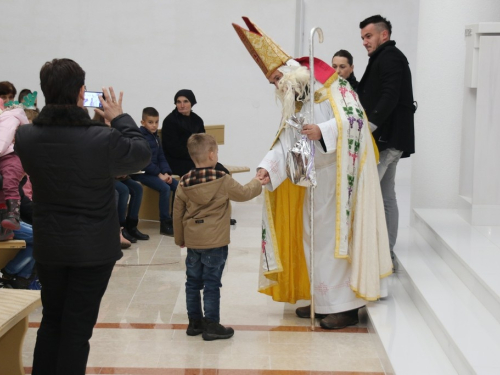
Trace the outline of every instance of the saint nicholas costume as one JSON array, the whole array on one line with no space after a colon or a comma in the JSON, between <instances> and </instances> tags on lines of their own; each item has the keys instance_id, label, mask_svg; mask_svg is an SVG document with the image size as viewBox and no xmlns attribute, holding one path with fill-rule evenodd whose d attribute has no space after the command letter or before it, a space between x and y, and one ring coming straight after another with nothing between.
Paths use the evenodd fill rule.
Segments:
<instances>
[{"instance_id":1,"label":"saint nicholas costume","mask_svg":"<svg viewBox=\"0 0 500 375\"><path fill-rule=\"evenodd\" d=\"M347 81L338 76L334 69L319 59L315 59L314 118L310 123L318 124L322 137L320 141L315 141L315 152L314 161L317 185L314 195L314 282L315 314L336 314L356 309L387 294L380 280L392 273L392 268L383 206L377 169L378 152L373 142L366 116L355 92ZM286 167L287 153L296 141L295 130L286 124L284 117L269 151L258 166L268 171L271 182L266 186L262 225L262 249L260 269L259 291L269 295L276 301L294 303L298 300L310 298L309 262L310 246L310 208L309 189L294 184L287 178ZM238 35L268 79L278 68L290 65L299 65L309 68L309 58L292 59L257 26L244 16L248 30L233 24ZM306 114L310 104L296 100L296 111Z\"/></svg>"}]
</instances>

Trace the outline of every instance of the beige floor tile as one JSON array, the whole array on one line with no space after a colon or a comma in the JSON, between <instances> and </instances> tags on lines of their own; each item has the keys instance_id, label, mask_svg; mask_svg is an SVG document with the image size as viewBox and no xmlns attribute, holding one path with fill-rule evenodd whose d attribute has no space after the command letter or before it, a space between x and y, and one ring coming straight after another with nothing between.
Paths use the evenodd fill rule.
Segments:
<instances>
[{"instance_id":1,"label":"beige floor tile","mask_svg":"<svg viewBox=\"0 0 500 375\"><path fill-rule=\"evenodd\" d=\"M274 356L270 358L270 362L271 369L276 370L308 370L312 368L313 359L309 357L305 356L299 356L284 355L280 356Z\"/></svg>"},{"instance_id":2,"label":"beige floor tile","mask_svg":"<svg viewBox=\"0 0 500 375\"><path fill-rule=\"evenodd\" d=\"M29 322L40 322L42 318L42 312L43 308L41 306L30 313L29 318Z\"/></svg>"},{"instance_id":3,"label":"beige floor tile","mask_svg":"<svg viewBox=\"0 0 500 375\"><path fill-rule=\"evenodd\" d=\"M146 289L140 290L136 293L132 299L131 303L142 304L170 304L174 301L176 301L180 291L178 289L166 288L162 288L164 289L150 291Z\"/></svg>"},{"instance_id":4,"label":"beige floor tile","mask_svg":"<svg viewBox=\"0 0 500 375\"><path fill-rule=\"evenodd\" d=\"M129 323L161 323L166 324L171 323L172 312L173 312L175 305L167 303L168 304L153 304L135 303L131 303L123 314L122 319Z\"/></svg>"},{"instance_id":5,"label":"beige floor tile","mask_svg":"<svg viewBox=\"0 0 500 375\"><path fill-rule=\"evenodd\" d=\"M222 357L218 365L218 368L223 369L270 369L270 357L267 355L255 355L249 353L245 354L241 354L225 357L227 358Z\"/></svg>"},{"instance_id":6,"label":"beige floor tile","mask_svg":"<svg viewBox=\"0 0 500 375\"><path fill-rule=\"evenodd\" d=\"M158 363L158 367L169 368L219 368L219 363L224 361L224 359L220 359L218 355L205 355L201 353L194 353L190 352L182 354L166 353L160 355Z\"/></svg>"},{"instance_id":7,"label":"beige floor tile","mask_svg":"<svg viewBox=\"0 0 500 375\"><path fill-rule=\"evenodd\" d=\"M282 326L310 326L310 319L299 319L295 314L296 307L307 305L309 301L300 301L295 305L273 301L270 297L257 292L260 242L261 205L253 203L233 203L233 216L239 223L231 231L232 242L229 248L229 257L222 280L223 286L221 293L221 323L227 326L236 326L236 333L231 339L205 342L200 335L195 337L186 336L185 328L165 326L165 324L188 324L185 297L185 263L186 250L175 245L173 238L159 235L159 222L140 221L139 229L152 237L149 241L140 241L127 250L113 271L109 286L102 300L98 323L116 323L106 328L94 328L88 366L152 368L273 369L283 370L350 371L382 371L371 336L363 333L273 331L266 328ZM29 328L23 347L23 360L26 365L31 366L37 328ZM30 314L30 322L40 321L42 308ZM366 325L366 313L360 312L361 326ZM253 330L248 330L243 326L258 326Z\"/></svg>"},{"instance_id":8,"label":"beige floor tile","mask_svg":"<svg viewBox=\"0 0 500 375\"><path fill-rule=\"evenodd\" d=\"M153 368L157 367L160 355L156 352L144 353L143 352L137 353L131 353L127 352L122 354L115 355L111 360L105 357L101 358L97 357L92 358L96 363L95 365L106 367L130 367L149 368Z\"/></svg>"},{"instance_id":9,"label":"beige floor tile","mask_svg":"<svg viewBox=\"0 0 500 375\"><path fill-rule=\"evenodd\" d=\"M129 295L135 293L143 278L144 277L132 277L122 278L112 277L109 282L106 291L105 295L114 294L120 294L120 293Z\"/></svg>"},{"instance_id":10,"label":"beige floor tile","mask_svg":"<svg viewBox=\"0 0 500 375\"><path fill-rule=\"evenodd\" d=\"M343 357L353 357L374 358L378 358L375 344L372 340L371 334L355 334L345 333L343 334L339 334L337 338L336 343L339 349L340 355Z\"/></svg>"},{"instance_id":11,"label":"beige floor tile","mask_svg":"<svg viewBox=\"0 0 500 375\"><path fill-rule=\"evenodd\" d=\"M121 278L126 277L124 278L135 277L143 277L146 271L147 267L131 267L116 265L114 269L113 270L111 278Z\"/></svg>"}]
</instances>

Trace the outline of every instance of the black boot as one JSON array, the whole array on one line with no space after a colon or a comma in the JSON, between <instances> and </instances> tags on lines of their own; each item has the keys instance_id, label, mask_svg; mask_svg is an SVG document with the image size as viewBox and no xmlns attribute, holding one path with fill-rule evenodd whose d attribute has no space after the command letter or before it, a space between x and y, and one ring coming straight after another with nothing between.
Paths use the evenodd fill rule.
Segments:
<instances>
[{"instance_id":1,"label":"black boot","mask_svg":"<svg viewBox=\"0 0 500 375\"><path fill-rule=\"evenodd\" d=\"M188 327L186 331L186 334L190 336L195 336L203 333L205 329L206 324L204 318L200 319L191 319L190 317Z\"/></svg>"},{"instance_id":2,"label":"black boot","mask_svg":"<svg viewBox=\"0 0 500 375\"><path fill-rule=\"evenodd\" d=\"M7 229L16 230L20 229L20 216L19 205L20 201L16 199L6 199L7 209L7 214L5 218L1 221L1 226Z\"/></svg>"},{"instance_id":3,"label":"black boot","mask_svg":"<svg viewBox=\"0 0 500 375\"><path fill-rule=\"evenodd\" d=\"M127 217L126 219L126 223L125 227L128 233L129 234L133 237L139 240L148 240L150 239L149 235L141 233L138 229L137 227L138 223L138 219L132 219Z\"/></svg>"},{"instance_id":4,"label":"black boot","mask_svg":"<svg viewBox=\"0 0 500 375\"><path fill-rule=\"evenodd\" d=\"M161 220L160 225L160 234L161 234L168 236L173 236L174 234L172 221L171 219L167 219L165 220Z\"/></svg>"},{"instance_id":5,"label":"black boot","mask_svg":"<svg viewBox=\"0 0 500 375\"><path fill-rule=\"evenodd\" d=\"M136 243L137 241L137 239L131 235L128 231L126 227L123 227L121 231L122 231L122 235L124 238L132 243Z\"/></svg>"},{"instance_id":6,"label":"black boot","mask_svg":"<svg viewBox=\"0 0 500 375\"><path fill-rule=\"evenodd\" d=\"M225 327L217 322L206 320L206 326L203 332L202 336L205 341L210 341L220 339L228 339L234 335L234 330L230 327Z\"/></svg>"}]
</instances>

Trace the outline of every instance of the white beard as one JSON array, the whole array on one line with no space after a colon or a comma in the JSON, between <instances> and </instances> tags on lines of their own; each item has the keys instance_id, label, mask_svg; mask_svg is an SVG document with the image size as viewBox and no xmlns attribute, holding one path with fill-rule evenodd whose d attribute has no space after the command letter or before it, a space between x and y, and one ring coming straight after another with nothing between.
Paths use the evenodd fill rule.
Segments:
<instances>
[{"instance_id":1,"label":"white beard","mask_svg":"<svg viewBox=\"0 0 500 375\"><path fill-rule=\"evenodd\" d=\"M295 105L296 101L307 102L309 98L309 94L306 88L308 86L310 77L310 72L306 67L300 66L284 66L278 69L283 73L283 76L279 82L275 94L282 104L282 121L285 121L295 114Z\"/></svg>"}]
</instances>

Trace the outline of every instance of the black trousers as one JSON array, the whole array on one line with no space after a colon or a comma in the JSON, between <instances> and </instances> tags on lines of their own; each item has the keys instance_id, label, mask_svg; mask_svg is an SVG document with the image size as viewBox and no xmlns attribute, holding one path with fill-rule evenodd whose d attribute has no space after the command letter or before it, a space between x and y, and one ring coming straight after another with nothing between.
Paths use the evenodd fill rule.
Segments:
<instances>
[{"instance_id":1,"label":"black trousers","mask_svg":"<svg viewBox=\"0 0 500 375\"><path fill-rule=\"evenodd\" d=\"M81 375L85 373L90 347L89 343L98 315L101 300L107 287L115 262L103 265L88 267L55 266L43 264L36 262L36 267L42 288L41 295L43 310L43 315L40 327L38 331L34 354L32 375Z\"/></svg>"}]
</instances>

